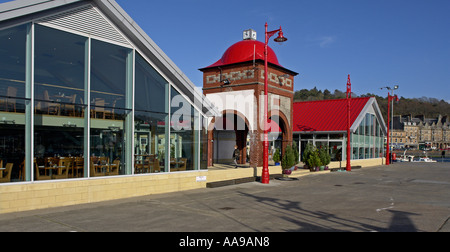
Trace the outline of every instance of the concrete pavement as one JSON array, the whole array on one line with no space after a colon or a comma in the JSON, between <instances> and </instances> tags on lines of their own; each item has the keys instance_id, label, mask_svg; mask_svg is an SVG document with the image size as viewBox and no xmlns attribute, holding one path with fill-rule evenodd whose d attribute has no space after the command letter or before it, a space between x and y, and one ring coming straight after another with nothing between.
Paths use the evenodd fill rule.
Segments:
<instances>
[{"instance_id":1,"label":"concrete pavement","mask_svg":"<svg viewBox=\"0 0 450 252\"><path fill-rule=\"evenodd\" d=\"M300 177L295 181L271 180L269 186L254 182L217 188L210 188L120 200L100 203L0 215L0 231L9 232L20 231L91 232L117 231L188 232L268 232L305 231L309 232L322 231L378 232L395 231L427 232L450 231L450 163L396 163L389 166L380 166L358 169L348 172L313 173Z\"/></svg>"}]
</instances>

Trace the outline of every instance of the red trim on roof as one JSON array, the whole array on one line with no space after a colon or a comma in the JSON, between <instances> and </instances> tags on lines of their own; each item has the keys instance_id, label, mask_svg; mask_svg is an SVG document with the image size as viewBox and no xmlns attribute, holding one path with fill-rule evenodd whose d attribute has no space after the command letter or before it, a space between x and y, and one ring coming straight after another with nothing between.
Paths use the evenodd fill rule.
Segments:
<instances>
[{"instance_id":1,"label":"red trim on roof","mask_svg":"<svg viewBox=\"0 0 450 252\"><path fill-rule=\"evenodd\" d=\"M294 112L293 119L294 119L293 128L293 132L309 132L322 131L326 132L337 131L346 131L347 123L347 99L337 99L335 100L309 101L305 102L294 102L293 107ZM364 108L371 97L364 97L360 98L351 98L351 126L353 124Z\"/></svg>"}]
</instances>

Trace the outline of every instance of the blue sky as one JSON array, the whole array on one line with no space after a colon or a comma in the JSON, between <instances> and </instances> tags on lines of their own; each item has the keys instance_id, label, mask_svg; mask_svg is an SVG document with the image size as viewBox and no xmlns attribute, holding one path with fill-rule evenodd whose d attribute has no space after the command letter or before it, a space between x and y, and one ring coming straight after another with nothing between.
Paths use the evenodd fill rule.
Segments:
<instances>
[{"instance_id":1,"label":"blue sky","mask_svg":"<svg viewBox=\"0 0 450 252\"><path fill-rule=\"evenodd\" d=\"M116 0L121 6L193 82L196 86L202 86L202 73L197 69L210 65L219 59L227 48L242 39L242 31L251 28L258 32L258 40L264 41L264 23L268 22L269 30L277 29L281 25L288 41L281 46L271 40L269 44L277 54L280 64L289 69L300 73L295 79L295 90L317 88L333 91L337 89L344 91L346 87L347 75L351 75L352 91L358 94L372 93L387 97L387 90L380 90L380 87L399 85L396 94L409 98L431 97L450 101L450 0L271 0L229 0L225 1L209 0L168 0L160 1L138 0Z\"/></svg>"},{"instance_id":2,"label":"blue sky","mask_svg":"<svg viewBox=\"0 0 450 252\"><path fill-rule=\"evenodd\" d=\"M274 49L280 62L284 67L300 73L295 79L295 90L316 87L321 90L328 89L333 92L335 89L346 90L347 75L351 74L352 90L358 94L372 93L385 96L387 92L379 87L399 85L400 89L396 91L399 95L409 98L426 96L450 101L450 0L280 0L276 1L260 0L229 0L225 1L197 0L172 0L158 1L136 0L116 0L197 86L202 86L202 73L197 69L210 65L219 59L228 47L242 39L242 31L249 28L256 30L260 41L264 41L264 23L268 22L270 30L276 29L281 25L285 35L289 40L281 46L272 41L268 44Z\"/></svg>"}]
</instances>

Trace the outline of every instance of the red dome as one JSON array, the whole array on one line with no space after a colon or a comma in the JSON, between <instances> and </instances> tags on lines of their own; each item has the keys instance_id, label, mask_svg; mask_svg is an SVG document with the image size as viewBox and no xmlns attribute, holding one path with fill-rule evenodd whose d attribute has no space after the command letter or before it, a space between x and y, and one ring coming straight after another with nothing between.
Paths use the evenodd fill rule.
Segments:
<instances>
[{"instance_id":1,"label":"red dome","mask_svg":"<svg viewBox=\"0 0 450 252\"><path fill-rule=\"evenodd\" d=\"M264 60L264 43L254 40L244 40L234 44L227 49L220 60L213 64L205 68L216 67L226 65L244 62L256 60ZM282 67L279 63L276 55L274 51L268 46L268 62L276 65Z\"/></svg>"}]
</instances>

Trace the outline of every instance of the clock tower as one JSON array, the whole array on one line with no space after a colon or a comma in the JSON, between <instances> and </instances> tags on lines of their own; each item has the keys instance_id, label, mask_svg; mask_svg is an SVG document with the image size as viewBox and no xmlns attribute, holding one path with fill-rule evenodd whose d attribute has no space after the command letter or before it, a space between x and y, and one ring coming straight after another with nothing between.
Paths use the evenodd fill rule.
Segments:
<instances>
[{"instance_id":1,"label":"clock tower","mask_svg":"<svg viewBox=\"0 0 450 252\"><path fill-rule=\"evenodd\" d=\"M218 163L229 164L233 163L232 157L235 145L240 150L239 165L248 164L253 167L261 167L263 162L264 120L264 50L265 44L257 40L257 35L254 29L243 30L243 40L232 45L226 50L221 59L209 66L199 69L203 74L203 93L217 108L222 115L214 118L208 125L208 166ZM294 77L299 74L284 67L280 64L274 51L268 46L268 84L269 148L270 154L278 147L283 154L286 146L292 142L292 137Z\"/></svg>"}]
</instances>

